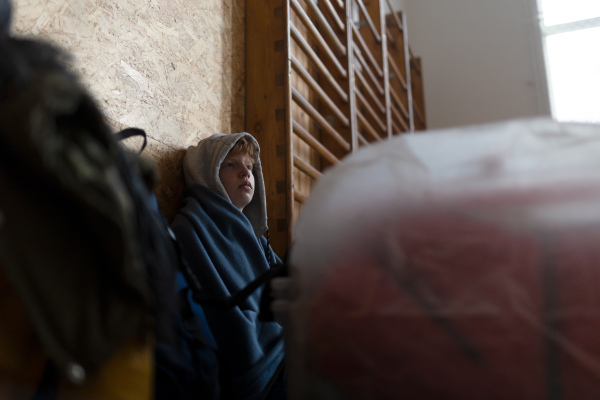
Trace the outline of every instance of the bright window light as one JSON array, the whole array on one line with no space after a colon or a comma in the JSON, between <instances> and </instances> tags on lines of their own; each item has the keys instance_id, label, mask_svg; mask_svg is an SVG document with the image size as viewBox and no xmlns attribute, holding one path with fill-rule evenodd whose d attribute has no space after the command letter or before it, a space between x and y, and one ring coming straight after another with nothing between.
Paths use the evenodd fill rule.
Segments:
<instances>
[{"instance_id":1,"label":"bright window light","mask_svg":"<svg viewBox=\"0 0 600 400\"><path fill-rule=\"evenodd\" d=\"M544 25L548 26L578 21L598 17L600 17L600 0L540 0L541 5L540 10L542 13Z\"/></svg>"},{"instance_id":2,"label":"bright window light","mask_svg":"<svg viewBox=\"0 0 600 400\"><path fill-rule=\"evenodd\" d=\"M600 27L583 30L547 36L546 41L548 72L555 114L557 120L566 120L588 122L600 122L600 51L593 51L600 43Z\"/></svg>"},{"instance_id":3,"label":"bright window light","mask_svg":"<svg viewBox=\"0 0 600 400\"><path fill-rule=\"evenodd\" d=\"M597 49L600 42L600 0L539 0L543 33L545 41L545 51L551 104L554 117L560 121L570 121L594 123L600 123L600 53Z\"/></svg>"}]
</instances>

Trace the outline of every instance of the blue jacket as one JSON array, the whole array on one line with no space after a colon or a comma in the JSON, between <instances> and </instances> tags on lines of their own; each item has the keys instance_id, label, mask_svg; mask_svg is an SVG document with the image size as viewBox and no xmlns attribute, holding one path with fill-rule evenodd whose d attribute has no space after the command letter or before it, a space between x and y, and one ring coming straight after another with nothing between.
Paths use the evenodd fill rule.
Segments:
<instances>
[{"instance_id":1,"label":"blue jacket","mask_svg":"<svg viewBox=\"0 0 600 400\"><path fill-rule=\"evenodd\" d=\"M226 199L200 184L188 186L183 205L171 226L182 248L183 253L202 286L202 298L213 299L231 296L270 268L267 259L267 252L271 250L263 236L257 238L249 219ZM282 327L275 322L263 322L258 320L261 291L257 290L238 307L225 311L204 307L205 314L225 363L222 367L228 369L232 378L232 388L236 399L261 399L266 386L284 358ZM278 262L277 256L273 254L273 259Z\"/></svg>"}]
</instances>

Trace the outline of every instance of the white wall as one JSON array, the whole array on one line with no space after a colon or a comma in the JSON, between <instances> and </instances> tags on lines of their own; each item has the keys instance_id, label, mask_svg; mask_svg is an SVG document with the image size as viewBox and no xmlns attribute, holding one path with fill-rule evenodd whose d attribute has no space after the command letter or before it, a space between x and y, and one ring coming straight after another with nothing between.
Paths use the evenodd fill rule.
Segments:
<instances>
[{"instance_id":1,"label":"white wall","mask_svg":"<svg viewBox=\"0 0 600 400\"><path fill-rule=\"evenodd\" d=\"M541 44L536 18L534 0L402 0L407 15L408 39L414 54L422 58L427 119L429 129L464 125L540 115L549 115L549 109Z\"/></svg>"},{"instance_id":2,"label":"white wall","mask_svg":"<svg viewBox=\"0 0 600 400\"><path fill-rule=\"evenodd\" d=\"M404 0L390 0L390 2L392 5L395 11L399 11L404 10ZM383 1L385 7L388 7L387 2L388 1Z\"/></svg>"}]
</instances>

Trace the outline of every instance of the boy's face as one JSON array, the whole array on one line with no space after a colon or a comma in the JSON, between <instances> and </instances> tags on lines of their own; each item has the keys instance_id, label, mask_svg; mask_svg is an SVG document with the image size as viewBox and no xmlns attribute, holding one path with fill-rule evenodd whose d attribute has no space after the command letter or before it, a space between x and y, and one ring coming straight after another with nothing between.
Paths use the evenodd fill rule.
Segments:
<instances>
[{"instance_id":1,"label":"boy's face","mask_svg":"<svg viewBox=\"0 0 600 400\"><path fill-rule=\"evenodd\" d=\"M237 153L233 154L229 153L222 163L219 170L219 177L232 203L241 211L245 206L249 204L253 197L255 186L255 180L252 172L253 164L253 160L247 153Z\"/></svg>"}]
</instances>

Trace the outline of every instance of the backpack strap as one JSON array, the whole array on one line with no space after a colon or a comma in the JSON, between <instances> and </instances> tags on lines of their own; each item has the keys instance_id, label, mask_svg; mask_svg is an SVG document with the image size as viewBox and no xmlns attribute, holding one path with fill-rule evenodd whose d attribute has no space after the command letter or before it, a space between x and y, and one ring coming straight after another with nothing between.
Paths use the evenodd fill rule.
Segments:
<instances>
[{"instance_id":1,"label":"backpack strap","mask_svg":"<svg viewBox=\"0 0 600 400\"><path fill-rule=\"evenodd\" d=\"M131 137L140 136L143 138L143 143L138 153L142 153L145 148L147 144L147 136L145 131L139 128L129 127L131 128L126 128L114 134L117 141L121 141Z\"/></svg>"},{"instance_id":2,"label":"backpack strap","mask_svg":"<svg viewBox=\"0 0 600 400\"><path fill-rule=\"evenodd\" d=\"M225 298L217 299L195 299L195 301L204 306L219 309L228 309L239 305L256 290L261 286L271 280L275 277L287 275L287 264L277 264L251 282L245 287L233 295Z\"/></svg>"},{"instance_id":3,"label":"backpack strap","mask_svg":"<svg viewBox=\"0 0 600 400\"><path fill-rule=\"evenodd\" d=\"M274 259L273 255L273 251L270 244L270 236L268 227L267 226L266 234L267 248L266 246L267 259L269 266L272 266L274 264L273 259Z\"/></svg>"},{"instance_id":4,"label":"backpack strap","mask_svg":"<svg viewBox=\"0 0 600 400\"><path fill-rule=\"evenodd\" d=\"M173 246L175 250L177 257L179 261L179 270L183 275L185 279L190 287L194 300L197 301L197 295L201 290L202 287L197 277L192 270L183 254L182 248L175 235L171 228L165 222L168 232L172 240Z\"/></svg>"},{"instance_id":5,"label":"backpack strap","mask_svg":"<svg viewBox=\"0 0 600 400\"><path fill-rule=\"evenodd\" d=\"M276 277L287 276L288 272L287 263L283 263L271 265L271 268L251 282L245 287L233 295L228 297L216 299L202 299L199 294L202 287L198 279L185 259L181 246L172 230L168 228L169 233L173 241L180 263L179 262L180 269L190 287L194 301L200 305L222 310L229 309L239 305L255 291L263 285ZM272 296L263 294L261 301L261 314L263 307L269 308L270 301L272 300ZM268 318L272 318L272 313L264 309Z\"/></svg>"}]
</instances>

